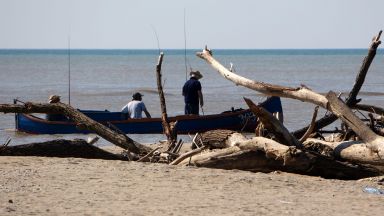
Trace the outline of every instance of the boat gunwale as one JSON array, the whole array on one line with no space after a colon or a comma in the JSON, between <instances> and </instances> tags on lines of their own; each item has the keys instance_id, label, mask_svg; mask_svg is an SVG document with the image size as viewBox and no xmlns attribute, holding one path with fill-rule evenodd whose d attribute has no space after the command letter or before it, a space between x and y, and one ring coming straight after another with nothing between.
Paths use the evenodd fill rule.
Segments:
<instances>
[{"instance_id":1,"label":"boat gunwale","mask_svg":"<svg viewBox=\"0 0 384 216\"><path fill-rule=\"evenodd\" d=\"M204 115L181 115L170 117L169 116L169 121L191 120L203 120L227 117L236 116L245 113L252 112L248 109L244 109L242 110L234 111L230 111L218 114ZM51 124L55 125L59 124L64 125L76 125L76 123L71 121L49 121L45 119L36 116L32 114L21 113L17 113L18 115L22 115L32 121L47 124ZM119 124L130 123L134 123L157 122L161 121L161 117L158 117L154 118L147 118L135 119L129 118L125 120L100 121L96 122L103 123L112 123Z\"/></svg>"}]
</instances>

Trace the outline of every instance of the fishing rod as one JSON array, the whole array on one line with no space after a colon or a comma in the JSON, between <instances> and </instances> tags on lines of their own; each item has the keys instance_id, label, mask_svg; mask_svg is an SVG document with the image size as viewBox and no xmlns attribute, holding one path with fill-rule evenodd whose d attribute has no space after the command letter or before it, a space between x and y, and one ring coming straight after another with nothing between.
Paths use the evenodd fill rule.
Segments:
<instances>
[{"instance_id":1,"label":"fishing rod","mask_svg":"<svg viewBox=\"0 0 384 216\"><path fill-rule=\"evenodd\" d=\"M188 77L187 73L188 75L187 60L187 44L186 40L187 42L186 37L186 11L184 7L184 49L185 47L184 52L185 67L186 75L185 73L186 77L186 82L188 78Z\"/></svg>"},{"instance_id":2,"label":"fishing rod","mask_svg":"<svg viewBox=\"0 0 384 216\"><path fill-rule=\"evenodd\" d=\"M157 40L157 43L159 54L161 53L160 45L158 35L156 30L152 24L151 26L154 32L155 36Z\"/></svg>"},{"instance_id":3,"label":"fishing rod","mask_svg":"<svg viewBox=\"0 0 384 216\"><path fill-rule=\"evenodd\" d=\"M71 59L70 42L70 34L68 37L68 103L70 106L71 102Z\"/></svg>"}]
</instances>

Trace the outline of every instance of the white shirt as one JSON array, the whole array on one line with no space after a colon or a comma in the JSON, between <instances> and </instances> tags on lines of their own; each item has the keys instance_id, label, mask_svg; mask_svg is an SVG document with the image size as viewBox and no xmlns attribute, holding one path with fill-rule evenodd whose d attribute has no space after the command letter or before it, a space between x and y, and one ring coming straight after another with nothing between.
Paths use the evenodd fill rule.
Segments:
<instances>
[{"instance_id":1,"label":"white shirt","mask_svg":"<svg viewBox=\"0 0 384 216\"><path fill-rule=\"evenodd\" d=\"M146 110L145 104L141 101L134 100L132 101L131 101L126 105L122 108L122 112L124 113L128 113L129 117L132 118L142 118L142 113L145 109Z\"/></svg>"}]
</instances>

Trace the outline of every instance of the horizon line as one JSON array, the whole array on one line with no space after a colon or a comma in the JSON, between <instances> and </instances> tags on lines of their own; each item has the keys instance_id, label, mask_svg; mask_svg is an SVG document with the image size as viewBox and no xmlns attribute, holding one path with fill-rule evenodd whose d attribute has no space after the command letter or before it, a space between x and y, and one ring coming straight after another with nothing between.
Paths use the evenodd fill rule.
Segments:
<instances>
[{"instance_id":1,"label":"horizon line","mask_svg":"<svg viewBox=\"0 0 384 216\"><path fill-rule=\"evenodd\" d=\"M69 48L71 49L65 48L0 48L0 50L159 50L158 48ZM216 48L210 50L351 50L362 49L366 49L368 50L370 48ZM165 48L160 50L203 50L200 48L186 48L188 49L180 48ZM380 47L377 48L380 49Z\"/></svg>"}]
</instances>

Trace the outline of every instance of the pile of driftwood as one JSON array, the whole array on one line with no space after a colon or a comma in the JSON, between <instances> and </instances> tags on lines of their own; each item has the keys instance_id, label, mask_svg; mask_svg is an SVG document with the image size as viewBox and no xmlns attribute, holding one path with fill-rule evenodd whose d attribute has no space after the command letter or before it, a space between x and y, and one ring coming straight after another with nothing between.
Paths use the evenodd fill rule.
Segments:
<instances>
[{"instance_id":1,"label":"pile of driftwood","mask_svg":"<svg viewBox=\"0 0 384 216\"><path fill-rule=\"evenodd\" d=\"M136 142L112 126L108 127L92 120L68 105L62 103L54 104L48 104L26 103L22 105L12 104L0 104L0 112L33 113L62 113L82 127L93 131L100 136L114 144L126 150L123 155L115 155L101 150L82 140L70 141L66 140L51 142L46 145L40 143L21 146L11 146L3 145L0 149L0 155L25 155L58 156L62 157L73 156L92 158L130 160L148 162L162 162L174 165L183 165L227 169L236 169L261 172L282 171L310 175L321 176L326 178L355 179L380 175L384 174L384 121L381 117L384 113L383 108L360 104L361 100L357 96L378 48L382 31L371 42L367 55L364 59L354 85L348 97L344 100L331 91L324 96L315 92L304 86L294 88L270 84L248 79L240 76L227 69L214 58L211 51L206 48L197 54L215 69L221 75L235 84L249 88L267 95L284 97L315 104L316 106L310 125L302 129L290 133L281 122L272 115L246 98L243 98L252 111L258 117L259 125L255 130L255 136L249 139L239 132L224 130L209 131L195 136L193 142L194 149L183 154L180 153L182 141L177 141L177 133L174 129L177 122L169 122L167 115L165 101L161 81L161 69L163 54L160 54L156 70L158 91L160 99L164 132L167 137L167 143L154 149ZM330 136L325 136L320 130L338 119L343 122L343 127ZM318 107L328 110L330 114L316 121ZM369 121L363 121L352 110L360 110L368 113Z\"/></svg>"}]
</instances>

